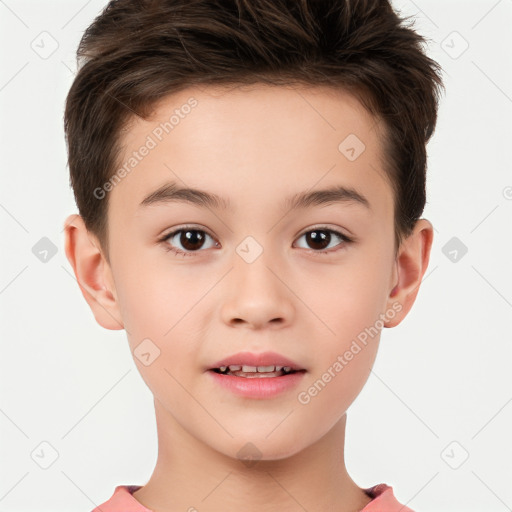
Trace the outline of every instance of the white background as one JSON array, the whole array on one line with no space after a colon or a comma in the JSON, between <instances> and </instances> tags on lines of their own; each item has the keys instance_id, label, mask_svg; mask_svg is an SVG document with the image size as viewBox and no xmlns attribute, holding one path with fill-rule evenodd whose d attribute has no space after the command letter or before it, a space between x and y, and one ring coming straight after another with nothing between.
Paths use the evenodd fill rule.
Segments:
<instances>
[{"instance_id":1,"label":"white background","mask_svg":"<svg viewBox=\"0 0 512 512\"><path fill-rule=\"evenodd\" d=\"M405 15L416 14L416 29L430 39L428 53L442 65L447 92L441 101L437 131L429 145L428 201L424 214L436 228L430 264L413 310L399 327L384 330L376 364L365 388L348 412L346 459L348 471L359 486L368 487L383 482L393 486L397 499L417 511L512 511L512 379L511 375L512 265L512 175L509 152L512 145L512 0L400 0L393 5ZM109 498L117 484L145 484L156 462L157 445L152 396L139 375L129 351L124 331L108 331L98 326L80 291L64 253L62 225L67 214L77 212L69 185L63 126L64 101L76 70L75 51L83 31L107 4L106 0L42 1L0 0L0 32L2 55L0 70L1 167L0 214L2 241L0 283L1 340L0 375L0 511L88 511ZM59 43L55 52L44 60L32 48L44 30ZM31 250L42 237L48 237L58 249L45 264ZM455 236L469 249L454 263L442 249ZM39 464L50 463L53 449L59 457L45 470ZM470 47L459 55L466 40Z\"/></svg>"}]
</instances>

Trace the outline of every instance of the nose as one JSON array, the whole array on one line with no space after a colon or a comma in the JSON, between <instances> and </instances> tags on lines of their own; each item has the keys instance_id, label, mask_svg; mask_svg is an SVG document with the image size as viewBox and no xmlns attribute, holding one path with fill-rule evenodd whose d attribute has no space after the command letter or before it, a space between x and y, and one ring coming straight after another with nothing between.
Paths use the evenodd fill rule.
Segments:
<instances>
[{"instance_id":1,"label":"nose","mask_svg":"<svg viewBox=\"0 0 512 512\"><path fill-rule=\"evenodd\" d=\"M244 326L251 329L282 328L291 323L295 312L292 300L293 295L292 291L293 287L288 283L283 271L278 268L268 255L263 252L256 261L249 263L238 257L234 261L234 267L225 282L223 290L221 315L224 322L231 327Z\"/></svg>"}]
</instances>

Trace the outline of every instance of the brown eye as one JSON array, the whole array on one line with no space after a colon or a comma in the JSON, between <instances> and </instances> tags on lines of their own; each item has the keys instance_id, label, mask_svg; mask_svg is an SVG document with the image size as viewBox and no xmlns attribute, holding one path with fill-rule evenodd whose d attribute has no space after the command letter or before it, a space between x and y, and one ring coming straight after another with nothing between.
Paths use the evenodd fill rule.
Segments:
<instances>
[{"instance_id":1,"label":"brown eye","mask_svg":"<svg viewBox=\"0 0 512 512\"><path fill-rule=\"evenodd\" d=\"M324 230L315 230L309 232L305 234L308 245L315 249L323 250L328 247L331 237L330 233Z\"/></svg>"},{"instance_id":2,"label":"brown eye","mask_svg":"<svg viewBox=\"0 0 512 512\"><path fill-rule=\"evenodd\" d=\"M305 248L310 248L317 252L335 252L337 249L333 251L327 251L326 249L341 245L342 246L351 241L348 237L334 230L327 228L316 228L305 233L299 238L304 237L308 246ZM336 239L341 240L342 243L335 243ZM335 244L330 246L333 241Z\"/></svg>"},{"instance_id":3,"label":"brown eye","mask_svg":"<svg viewBox=\"0 0 512 512\"><path fill-rule=\"evenodd\" d=\"M204 242L205 238L204 233L198 230L182 230L179 239L179 241L186 250L192 250L200 249Z\"/></svg>"},{"instance_id":4,"label":"brown eye","mask_svg":"<svg viewBox=\"0 0 512 512\"><path fill-rule=\"evenodd\" d=\"M170 233L163 238L162 242L168 246L168 250L171 250L176 253L180 254L187 255L187 252L197 252L204 247L207 237L214 239L203 230L192 228L181 228ZM215 247L215 242L211 245Z\"/></svg>"}]
</instances>

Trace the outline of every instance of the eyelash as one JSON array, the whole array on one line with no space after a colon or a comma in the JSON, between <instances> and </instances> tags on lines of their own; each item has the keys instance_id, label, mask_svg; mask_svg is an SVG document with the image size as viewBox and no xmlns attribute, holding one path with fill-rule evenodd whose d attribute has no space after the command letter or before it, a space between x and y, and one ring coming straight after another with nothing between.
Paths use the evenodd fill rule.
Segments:
<instances>
[{"instance_id":1,"label":"eyelash","mask_svg":"<svg viewBox=\"0 0 512 512\"><path fill-rule=\"evenodd\" d=\"M187 256L193 256L202 250L186 252L172 247L167 241L172 238L178 233L188 231L196 231L207 234L209 236L213 239L214 237L210 235L207 231L191 226L184 226L167 234L159 239L159 243L163 243L164 247L167 252L173 252L178 255ZM330 249L326 250L317 250L311 249L312 252L319 254L327 254L336 252L342 249L344 245L353 242L353 239L333 229L323 226L319 226L302 233L299 238L313 231L326 231L334 234L342 240L342 247L334 250Z\"/></svg>"}]
</instances>

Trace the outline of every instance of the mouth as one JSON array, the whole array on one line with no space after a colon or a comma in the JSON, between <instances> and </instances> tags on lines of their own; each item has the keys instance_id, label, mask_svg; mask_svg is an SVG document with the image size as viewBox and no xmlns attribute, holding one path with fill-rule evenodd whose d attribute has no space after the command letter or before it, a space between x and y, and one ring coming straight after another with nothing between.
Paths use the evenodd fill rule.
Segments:
<instances>
[{"instance_id":1,"label":"mouth","mask_svg":"<svg viewBox=\"0 0 512 512\"><path fill-rule=\"evenodd\" d=\"M251 379L258 378L272 378L281 377L297 373L303 373L307 370L296 370L289 366L276 366L278 365L260 366L232 365L209 369L211 371L221 375L227 375Z\"/></svg>"},{"instance_id":2,"label":"mouth","mask_svg":"<svg viewBox=\"0 0 512 512\"><path fill-rule=\"evenodd\" d=\"M285 356L275 352L252 353L248 352L240 352L219 360L204 369L212 376L212 383L220 386L230 393L246 399L272 399L286 393L290 393L299 385L307 371L301 364Z\"/></svg>"}]
</instances>

